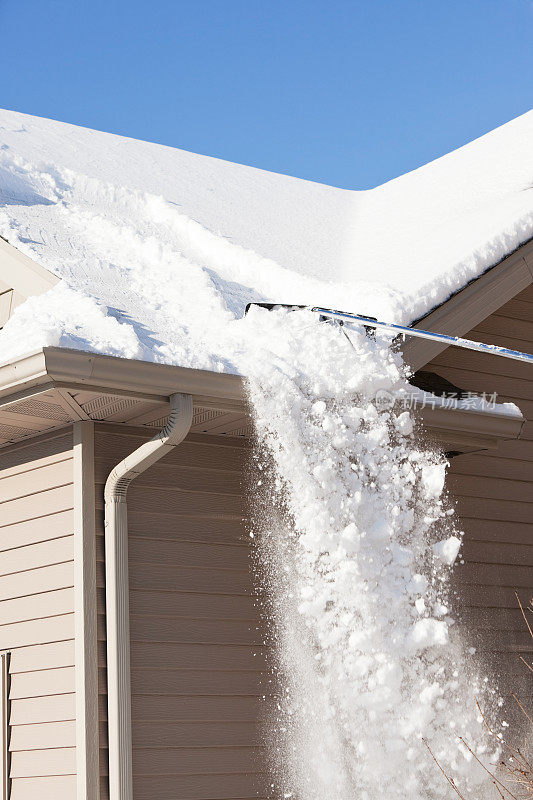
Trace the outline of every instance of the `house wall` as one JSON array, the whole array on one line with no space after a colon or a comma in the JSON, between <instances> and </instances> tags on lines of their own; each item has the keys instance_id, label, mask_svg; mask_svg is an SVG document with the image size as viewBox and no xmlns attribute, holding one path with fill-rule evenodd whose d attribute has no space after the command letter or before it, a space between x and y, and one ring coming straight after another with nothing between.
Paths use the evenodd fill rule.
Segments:
<instances>
[{"instance_id":1,"label":"house wall","mask_svg":"<svg viewBox=\"0 0 533 800\"><path fill-rule=\"evenodd\" d=\"M73 469L72 432L63 432L4 449L0 452L0 650L11 650L10 720L11 730L10 745L11 756L12 800L71 798L76 797L73 554Z\"/></svg>"},{"instance_id":2,"label":"house wall","mask_svg":"<svg viewBox=\"0 0 533 800\"><path fill-rule=\"evenodd\" d=\"M132 717L134 800L217 800L265 797L257 727L260 709L262 650L258 616L254 604L247 535L242 521L246 513L243 496L243 482L249 449L243 439L191 434L176 450L134 481L128 495L131 635ZM95 462L98 548L98 596L100 644L101 744L105 748L105 621L103 523L103 485L112 467L152 434L119 426L98 424L95 433ZM101 797L108 795L106 775L102 777Z\"/></svg>"},{"instance_id":3,"label":"house wall","mask_svg":"<svg viewBox=\"0 0 533 800\"><path fill-rule=\"evenodd\" d=\"M498 402L511 401L520 407L526 421L518 441L501 441L497 450L460 455L452 458L447 485L457 504L457 509L465 536L463 551L464 564L457 564L455 571L456 607L466 620L469 640L478 648L481 663L492 667L499 676L499 685L504 695L512 690L527 701L532 700L530 674L519 660L520 653L532 660L533 644L521 615L515 595L516 589L525 605L533 595L533 372L529 364L449 347L424 368L436 372L467 391L498 393ZM529 287L468 333L465 337L533 353L533 287Z\"/></svg>"}]
</instances>

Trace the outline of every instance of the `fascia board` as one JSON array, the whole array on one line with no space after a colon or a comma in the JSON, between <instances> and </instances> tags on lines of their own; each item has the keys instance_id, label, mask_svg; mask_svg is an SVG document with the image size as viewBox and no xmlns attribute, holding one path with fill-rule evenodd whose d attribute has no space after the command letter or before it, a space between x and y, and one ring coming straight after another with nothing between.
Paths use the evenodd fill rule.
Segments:
<instances>
[{"instance_id":1,"label":"fascia board","mask_svg":"<svg viewBox=\"0 0 533 800\"><path fill-rule=\"evenodd\" d=\"M165 400L173 393L180 392L208 398L218 398L238 404L244 405L246 401L243 377L235 375L127 359L60 348L43 348L47 373L54 383L88 389L94 387L112 392L134 396Z\"/></svg>"}]
</instances>

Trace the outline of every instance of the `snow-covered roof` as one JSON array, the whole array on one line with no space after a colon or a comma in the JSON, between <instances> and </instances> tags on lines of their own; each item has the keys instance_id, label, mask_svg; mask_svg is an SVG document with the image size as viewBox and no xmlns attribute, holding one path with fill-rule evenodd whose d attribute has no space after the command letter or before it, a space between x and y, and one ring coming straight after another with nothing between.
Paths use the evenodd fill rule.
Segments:
<instances>
[{"instance_id":1,"label":"snow-covered roof","mask_svg":"<svg viewBox=\"0 0 533 800\"><path fill-rule=\"evenodd\" d=\"M407 324L442 302L533 235L533 111L452 153L370 191L347 191L187 152L9 111L0 111L0 235L64 280L45 295L31 299L18 308L0 335L0 360L45 345L59 345L130 357L225 371L243 369L235 354L251 327L236 322L249 300L307 303L340 308Z\"/></svg>"}]
</instances>

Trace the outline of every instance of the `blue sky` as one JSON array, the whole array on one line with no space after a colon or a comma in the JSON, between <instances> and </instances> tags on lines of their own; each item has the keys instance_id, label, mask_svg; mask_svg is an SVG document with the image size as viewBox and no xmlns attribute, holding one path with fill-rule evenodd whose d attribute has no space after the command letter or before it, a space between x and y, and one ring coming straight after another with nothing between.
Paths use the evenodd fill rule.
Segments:
<instances>
[{"instance_id":1,"label":"blue sky","mask_svg":"<svg viewBox=\"0 0 533 800\"><path fill-rule=\"evenodd\" d=\"M368 188L422 165L528 110L533 104L533 63L531 48L533 29L533 0L360 0L323 2L294 0L187 0L0 0L0 106L199 152L279 172L350 188Z\"/></svg>"}]
</instances>

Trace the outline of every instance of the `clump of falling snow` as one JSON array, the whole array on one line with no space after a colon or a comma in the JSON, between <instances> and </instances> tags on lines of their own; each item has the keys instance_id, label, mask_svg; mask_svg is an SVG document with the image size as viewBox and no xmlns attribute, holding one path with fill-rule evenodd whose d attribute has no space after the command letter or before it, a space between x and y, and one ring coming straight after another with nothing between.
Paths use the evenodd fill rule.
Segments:
<instances>
[{"instance_id":1,"label":"clump of falling snow","mask_svg":"<svg viewBox=\"0 0 533 800\"><path fill-rule=\"evenodd\" d=\"M478 698L486 708L491 703L464 652L447 611L448 577L461 543L442 498L446 460L420 442L411 415L400 408L378 410L373 400L381 389L393 394L407 387L402 362L387 340L351 330L349 342L336 325L315 323L308 312L256 312L256 325L274 355L250 378L249 391L256 418L259 469L270 471L271 504L277 513L257 514L260 550L274 624L280 683L279 702L269 737L278 795L306 800L423 800L447 798L454 794L433 761L423 739L468 799L491 796L491 781L464 744L463 739L483 762L491 762L495 751L475 705Z\"/></svg>"}]
</instances>

